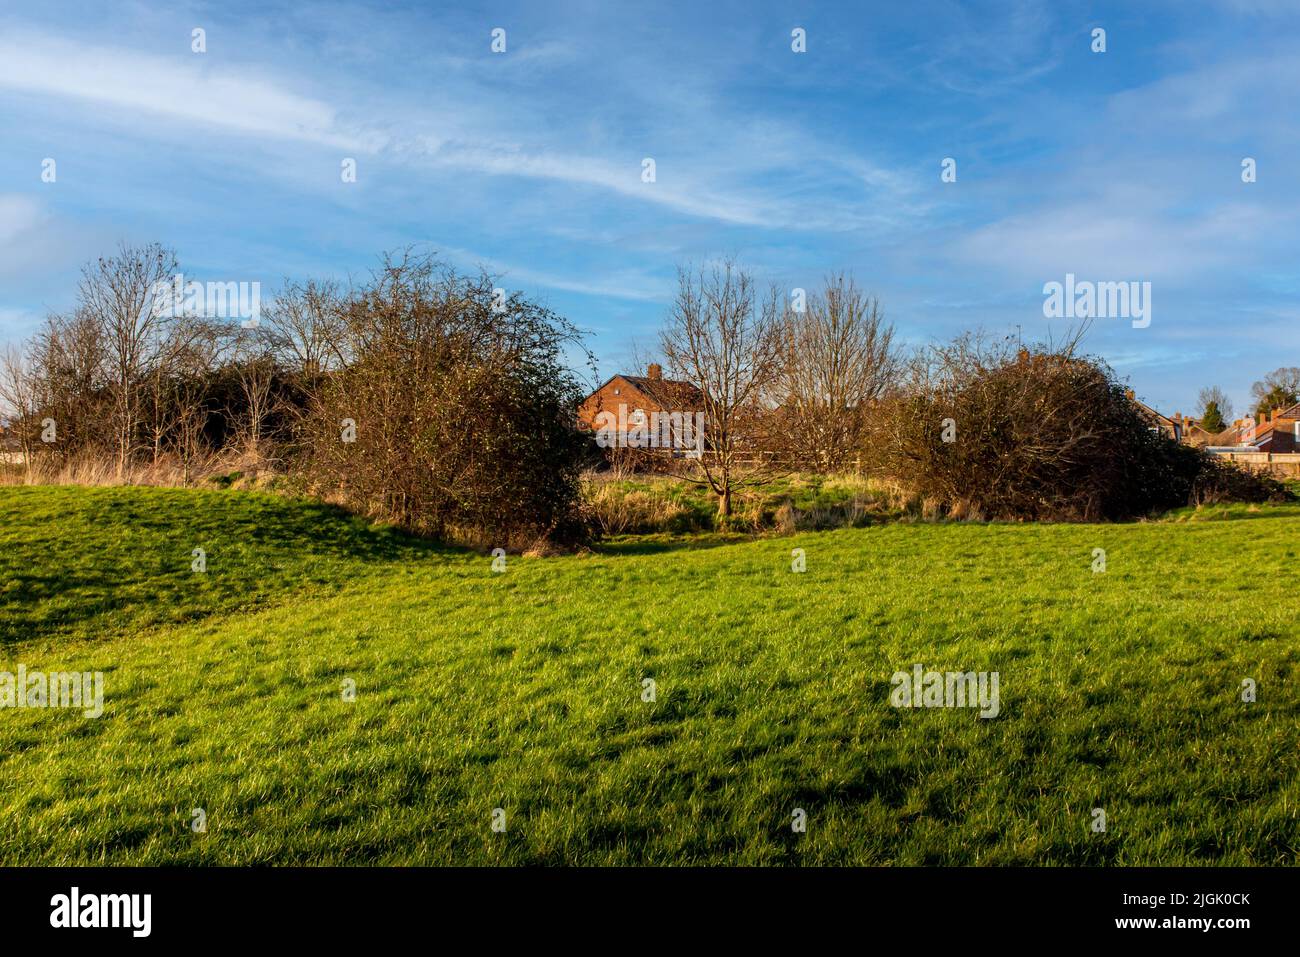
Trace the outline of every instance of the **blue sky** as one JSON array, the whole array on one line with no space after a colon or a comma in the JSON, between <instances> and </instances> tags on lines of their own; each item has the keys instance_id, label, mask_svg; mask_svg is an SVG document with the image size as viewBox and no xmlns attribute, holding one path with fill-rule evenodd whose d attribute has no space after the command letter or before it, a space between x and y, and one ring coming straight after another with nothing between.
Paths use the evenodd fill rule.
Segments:
<instances>
[{"instance_id":1,"label":"blue sky","mask_svg":"<svg viewBox=\"0 0 1300 957\"><path fill-rule=\"evenodd\" d=\"M282 277L363 275L381 251L415 243L466 269L483 264L587 329L603 375L621 370L633 343L651 346L674 287L675 265L731 255L781 287L814 287L828 271L847 270L876 295L906 341L917 344L977 328L1038 338L1064 328L1043 318L1043 283L1064 278L1152 282L1151 326L1099 319L1086 343L1161 410L1191 412L1200 386L1223 385L1243 412L1250 383L1278 365L1300 365L1300 3L1242 0L1214 2L762 3L279 4L275 3L4 3L0 15L0 341L24 338L46 313L72 304L79 264L122 241L161 241L177 249L187 277L277 285ZM1241 182L1242 157L1257 159L1258 182ZM940 182L943 158L957 160L957 182ZM207 53L191 52L193 28L206 30ZM791 52L793 28L806 30L807 53ZM1106 29L1107 52L1091 52L1093 28ZM492 29L506 30L506 53L490 51ZM57 182L40 181L44 158L56 159ZM356 159L357 182L342 182L339 164ZM642 183L643 158L655 159L656 182Z\"/></svg>"}]
</instances>

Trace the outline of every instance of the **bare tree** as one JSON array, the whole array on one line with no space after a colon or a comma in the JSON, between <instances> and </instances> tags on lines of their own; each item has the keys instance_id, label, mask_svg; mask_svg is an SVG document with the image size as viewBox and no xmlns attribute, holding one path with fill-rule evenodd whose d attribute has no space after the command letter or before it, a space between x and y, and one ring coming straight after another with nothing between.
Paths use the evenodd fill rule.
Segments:
<instances>
[{"instance_id":1,"label":"bare tree","mask_svg":"<svg viewBox=\"0 0 1300 957\"><path fill-rule=\"evenodd\" d=\"M1300 367L1281 367L1269 373L1252 385L1251 394L1256 415L1261 416L1278 408L1288 406L1300 400Z\"/></svg>"},{"instance_id":2,"label":"bare tree","mask_svg":"<svg viewBox=\"0 0 1300 957\"><path fill-rule=\"evenodd\" d=\"M1210 386L1200 390L1198 394L1198 418L1204 418L1210 404L1216 406L1221 417L1230 423L1234 413L1233 403L1224 390L1218 386Z\"/></svg>"},{"instance_id":3,"label":"bare tree","mask_svg":"<svg viewBox=\"0 0 1300 957\"><path fill-rule=\"evenodd\" d=\"M827 278L823 292L810 296L802 313L788 308L782 320L783 362L773 393L780 443L790 461L807 465L826 474L845 467L862 447L872 406L884 396L899 374L899 361L893 346L894 328L886 323L875 298L867 296L842 274Z\"/></svg>"},{"instance_id":4,"label":"bare tree","mask_svg":"<svg viewBox=\"0 0 1300 957\"><path fill-rule=\"evenodd\" d=\"M19 440L25 470L30 476L33 465L34 454L32 430L36 411L35 392L36 384L31 361L26 353L15 345L8 345L0 357L0 402L4 402L4 410L9 420L7 430Z\"/></svg>"},{"instance_id":5,"label":"bare tree","mask_svg":"<svg viewBox=\"0 0 1300 957\"><path fill-rule=\"evenodd\" d=\"M51 314L29 344L29 354L33 379L33 404L36 415L54 420L57 441L34 448L44 456L65 460L82 453L102 453L111 432L111 410L107 385L108 354L102 330L96 321L81 309L69 316Z\"/></svg>"},{"instance_id":6,"label":"bare tree","mask_svg":"<svg viewBox=\"0 0 1300 957\"><path fill-rule=\"evenodd\" d=\"M154 464L158 463L182 419L193 414L192 406L205 393L208 378L221 351L221 324L204 317L181 315L168 318L155 329L157 340L150 365L146 370L142 387L144 413Z\"/></svg>"},{"instance_id":7,"label":"bare tree","mask_svg":"<svg viewBox=\"0 0 1300 957\"><path fill-rule=\"evenodd\" d=\"M174 400L177 410L177 422L173 437L173 448L182 462L184 483L189 483L195 463L211 450L205 432L214 407L211 385L214 371L221 367L229 345L228 331L222 322L201 317L181 317L177 322L187 327L175 334L186 346L174 357Z\"/></svg>"},{"instance_id":8,"label":"bare tree","mask_svg":"<svg viewBox=\"0 0 1300 957\"><path fill-rule=\"evenodd\" d=\"M156 243L141 247L120 246L117 255L100 258L83 269L79 290L80 313L90 318L100 329L108 351L109 386L112 403L113 448L119 476L123 473L137 446L142 415L143 381L158 360L161 347L160 329L163 319L156 305L156 290L178 271L175 253Z\"/></svg>"},{"instance_id":9,"label":"bare tree","mask_svg":"<svg viewBox=\"0 0 1300 957\"><path fill-rule=\"evenodd\" d=\"M705 451L691 464L718 499L718 516L726 517L732 514L732 497L737 488L756 479L762 471L762 451L755 441L763 414L762 397L780 372L781 340L775 289L761 303L752 277L729 260L706 270L678 269L678 292L660 339L661 351L673 375L698 389L705 419Z\"/></svg>"},{"instance_id":10,"label":"bare tree","mask_svg":"<svg viewBox=\"0 0 1300 957\"><path fill-rule=\"evenodd\" d=\"M340 334L343 303L338 284L332 281L310 280L304 283L287 281L265 311L262 329L272 354L283 367L297 372L309 380L343 364L346 358L339 352L347 339Z\"/></svg>"},{"instance_id":11,"label":"bare tree","mask_svg":"<svg viewBox=\"0 0 1300 957\"><path fill-rule=\"evenodd\" d=\"M260 455L268 421L277 403L273 389L276 370L276 364L266 337L259 329L240 329L236 336L232 361L242 404L242 420L237 426L244 448L254 455Z\"/></svg>"}]
</instances>

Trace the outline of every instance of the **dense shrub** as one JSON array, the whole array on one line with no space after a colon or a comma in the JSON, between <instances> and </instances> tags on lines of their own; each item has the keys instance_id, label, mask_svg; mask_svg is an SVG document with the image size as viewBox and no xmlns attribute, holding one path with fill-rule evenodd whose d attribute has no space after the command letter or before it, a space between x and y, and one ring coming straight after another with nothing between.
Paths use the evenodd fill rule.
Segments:
<instances>
[{"instance_id":1,"label":"dense shrub","mask_svg":"<svg viewBox=\"0 0 1300 957\"><path fill-rule=\"evenodd\" d=\"M1211 499L1260 500L1274 493L1267 481L1242 472L1204 452L1180 445L1157 431L1104 363L1076 355L1071 348L1019 348L989 344L967 337L947 346L931 348L916 361L906 395L891 403L881 439L882 468L951 514L977 515L990 519L1120 520Z\"/></svg>"},{"instance_id":2,"label":"dense shrub","mask_svg":"<svg viewBox=\"0 0 1300 957\"><path fill-rule=\"evenodd\" d=\"M1245 502L1254 503L1291 501L1295 497L1288 485L1264 473L1249 471L1202 451L1202 466L1195 480L1188 505L1205 505L1232 502Z\"/></svg>"},{"instance_id":3,"label":"dense shrub","mask_svg":"<svg viewBox=\"0 0 1300 957\"><path fill-rule=\"evenodd\" d=\"M496 546L524 548L541 539L568 543L582 537L579 480L586 440L574 427L573 412L583 392L563 363L562 348L577 343L577 332L556 314L519 297L499 298L490 276L465 277L426 258L389 259L367 284L345 296L332 335L340 366L323 376L302 427L307 452L301 465L318 490L360 511L420 533Z\"/></svg>"}]
</instances>

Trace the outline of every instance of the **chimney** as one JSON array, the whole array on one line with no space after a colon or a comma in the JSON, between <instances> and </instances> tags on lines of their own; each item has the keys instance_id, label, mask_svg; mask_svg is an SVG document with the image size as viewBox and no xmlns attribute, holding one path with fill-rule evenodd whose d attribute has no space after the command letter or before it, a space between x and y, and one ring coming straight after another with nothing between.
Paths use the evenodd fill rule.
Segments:
<instances>
[{"instance_id":1,"label":"chimney","mask_svg":"<svg viewBox=\"0 0 1300 957\"><path fill-rule=\"evenodd\" d=\"M662 369L660 364L656 363L650 363L647 368L647 375L650 380L658 380L662 379Z\"/></svg>"}]
</instances>

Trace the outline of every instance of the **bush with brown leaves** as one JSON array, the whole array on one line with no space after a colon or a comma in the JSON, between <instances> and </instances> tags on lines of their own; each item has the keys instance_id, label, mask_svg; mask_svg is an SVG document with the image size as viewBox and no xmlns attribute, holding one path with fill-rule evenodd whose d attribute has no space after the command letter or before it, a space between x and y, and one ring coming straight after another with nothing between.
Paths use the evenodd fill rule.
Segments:
<instances>
[{"instance_id":1,"label":"bush with brown leaves","mask_svg":"<svg viewBox=\"0 0 1300 957\"><path fill-rule=\"evenodd\" d=\"M880 436L880 467L950 515L978 515L988 519L1093 521L1127 519L1202 501L1254 500L1274 494L1267 482L1214 459L1212 455L1178 444L1155 429L1108 367L1096 360L1075 354L1073 346L1020 348L965 337L949 345L931 348L915 360L907 393L890 403Z\"/></svg>"}]
</instances>

